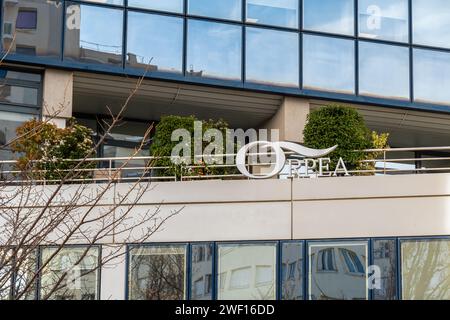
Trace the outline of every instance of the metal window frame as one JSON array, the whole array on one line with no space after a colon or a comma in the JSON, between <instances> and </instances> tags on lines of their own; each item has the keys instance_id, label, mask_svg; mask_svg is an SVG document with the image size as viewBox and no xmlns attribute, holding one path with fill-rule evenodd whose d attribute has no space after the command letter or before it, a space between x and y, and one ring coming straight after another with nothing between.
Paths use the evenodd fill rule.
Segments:
<instances>
[{"instance_id":1,"label":"metal window frame","mask_svg":"<svg viewBox=\"0 0 450 320\"><path fill-rule=\"evenodd\" d=\"M274 245L276 249L276 260L275 264L276 268L275 275L276 273L275 294L276 300L282 300L282 283L281 274L283 245L291 243L302 245L302 255L303 259L302 268L302 292L303 300L308 300L310 291L308 278L309 276L309 245L315 243L340 243L356 242L365 243L367 247L367 261L368 265L372 265L374 260L373 253L373 242L379 240L391 240L395 242L396 266L395 272L396 278L396 293L395 300L401 300L401 249L400 245L402 241L428 241L437 240L450 241L450 235L444 235L440 236L420 236L400 237L396 236L360 238L360 237L316 239L292 240L274 240L270 239L266 240L216 241L182 242L156 242L137 244L126 244L125 291L125 299L129 300L129 268L130 264L129 260L130 250L136 247L144 247L167 246L182 245L186 247L186 279L190 279L186 285L187 291L186 295L187 299L191 299L192 289L192 274L191 265L188 266L192 259L192 246L197 244L202 245L211 245L213 250L212 253L212 300L217 300L218 290L218 247L221 245ZM374 300L373 289L367 288L367 300Z\"/></svg>"}]
</instances>

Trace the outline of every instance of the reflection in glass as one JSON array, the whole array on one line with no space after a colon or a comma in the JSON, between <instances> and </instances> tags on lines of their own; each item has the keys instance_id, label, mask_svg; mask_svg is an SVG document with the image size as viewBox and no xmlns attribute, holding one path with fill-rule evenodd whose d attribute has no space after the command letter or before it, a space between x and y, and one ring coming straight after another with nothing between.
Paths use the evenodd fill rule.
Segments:
<instances>
[{"instance_id":1,"label":"reflection in glass","mask_svg":"<svg viewBox=\"0 0 450 320\"><path fill-rule=\"evenodd\" d=\"M123 5L124 1L125 0L82 0L82 1L98 3L104 4L117 5Z\"/></svg>"},{"instance_id":2,"label":"reflection in glass","mask_svg":"<svg viewBox=\"0 0 450 320\"><path fill-rule=\"evenodd\" d=\"M213 279L212 274L212 260L213 244L193 244L192 247L191 276L191 300L212 300L212 283Z\"/></svg>"},{"instance_id":3,"label":"reflection in glass","mask_svg":"<svg viewBox=\"0 0 450 320\"><path fill-rule=\"evenodd\" d=\"M62 13L63 7L63 2L59 0L41 1L43 0L18 0L13 6L7 1L3 1L3 22L2 45L5 52L36 56L55 57L59 57L61 53L61 34L63 23Z\"/></svg>"},{"instance_id":4,"label":"reflection in glass","mask_svg":"<svg viewBox=\"0 0 450 320\"><path fill-rule=\"evenodd\" d=\"M415 49L413 50L414 74L414 98L416 102L425 102L441 104L450 104L450 53L430 50Z\"/></svg>"},{"instance_id":5,"label":"reflection in glass","mask_svg":"<svg viewBox=\"0 0 450 320\"><path fill-rule=\"evenodd\" d=\"M276 244L263 244L259 245L243 244L222 244L218 246L218 268L217 272L219 288L218 289L218 300L225 300L230 299L237 300L274 300L276 297Z\"/></svg>"},{"instance_id":6,"label":"reflection in glass","mask_svg":"<svg viewBox=\"0 0 450 320\"><path fill-rule=\"evenodd\" d=\"M309 300L360 300L368 298L367 278L366 273L368 264L367 243L363 242L340 242L333 243L315 243L309 245L309 285L310 291L309 296Z\"/></svg>"},{"instance_id":7,"label":"reflection in glass","mask_svg":"<svg viewBox=\"0 0 450 320\"><path fill-rule=\"evenodd\" d=\"M38 103L38 88L33 88L22 86L6 84L0 84L0 103L27 105L36 106Z\"/></svg>"},{"instance_id":8,"label":"reflection in glass","mask_svg":"<svg viewBox=\"0 0 450 320\"><path fill-rule=\"evenodd\" d=\"M361 95L391 98L392 99L409 99L409 48L361 41L359 44L359 90Z\"/></svg>"},{"instance_id":9,"label":"reflection in glass","mask_svg":"<svg viewBox=\"0 0 450 320\"><path fill-rule=\"evenodd\" d=\"M179 246L158 246L134 248L130 250L129 255L130 266L129 267L129 299L134 300L183 300L186 296L186 248L183 244Z\"/></svg>"},{"instance_id":10,"label":"reflection in glass","mask_svg":"<svg viewBox=\"0 0 450 320\"><path fill-rule=\"evenodd\" d=\"M293 28L298 28L298 17L299 5L298 0L247 0L246 18L246 22L260 24L279 26Z\"/></svg>"},{"instance_id":11,"label":"reflection in glass","mask_svg":"<svg viewBox=\"0 0 450 320\"><path fill-rule=\"evenodd\" d=\"M268 85L276 85L296 87L299 86L299 38L298 33L248 27L246 30L246 82L253 82Z\"/></svg>"},{"instance_id":12,"label":"reflection in glass","mask_svg":"<svg viewBox=\"0 0 450 320\"><path fill-rule=\"evenodd\" d=\"M98 282L99 284L98 265L99 252L98 248L68 247L60 250L44 268L42 272L40 284L40 297L44 299L48 296L52 300L94 300L99 298L98 293ZM41 261L42 265L46 264L54 253L61 248L44 248L42 251Z\"/></svg>"},{"instance_id":13,"label":"reflection in glass","mask_svg":"<svg viewBox=\"0 0 450 320\"><path fill-rule=\"evenodd\" d=\"M242 36L241 27L229 24L219 23L215 23L197 20L189 20L188 25L187 62L186 71L188 76L216 78L234 80L241 80L241 40Z\"/></svg>"},{"instance_id":14,"label":"reflection in glass","mask_svg":"<svg viewBox=\"0 0 450 320\"><path fill-rule=\"evenodd\" d=\"M373 245L373 265L380 267L381 277L381 288L379 289L373 288L373 298L376 300L396 300L396 284L397 280L396 273L397 266L396 247L396 241L392 239L388 239L386 240L374 240Z\"/></svg>"},{"instance_id":15,"label":"reflection in glass","mask_svg":"<svg viewBox=\"0 0 450 320\"><path fill-rule=\"evenodd\" d=\"M12 280L11 261L11 257L10 250L4 247L0 247L0 300L9 300L11 297Z\"/></svg>"},{"instance_id":16,"label":"reflection in glass","mask_svg":"<svg viewBox=\"0 0 450 320\"><path fill-rule=\"evenodd\" d=\"M184 12L183 11L183 0L128 0L128 6L130 7L134 7L148 9L164 11L180 13Z\"/></svg>"},{"instance_id":17,"label":"reflection in glass","mask_svg":"<svg viewBox=\"0 0 450 320\"><path fill-rule=\"evenodd\" d=\"M297 243L293 242L291 243L284 243L282 246L282 266L281 264L282 298L284 300L302 300L303 298L303 251L303 247L302 243Z\"/></svg>"},{"instance_id":18,"label":"reflection in glass","mask_svg":"<svg viewBox=\"0 0 450 320\"><path fill-rule=\"evenodd\" d=\"M210 17L222 19L235 20L241 20L242 14L242 0L188 0L188 14L194 15Z\"/></svg>"},{"instance_id":19,"label":"reflection in glass","mask_svg":"<svg viewBox=\"0 0 450 320\"><path fill-rule=\"evenodd\" d=\"M401 242L402 280L402 298L405 300L450 300L450 240L429 240L425 241L421 240L416 241L410 240Z\"/></svg>"},{"instance_id":20,"label":"reflection in glass","mask_svg":"<svg viewBox=\"0 0 450 320\"><path fill-rule=\"evenodd\" d=\"M36 250L30 250L20 249L14 252L14 248L6 249L0 248L0 300L6 300L10 299L15 300L32 300L36 299L37 277L35 277L37 270L37 254Z\"/></svg>"},{"instance_id":21,"label":"reflection in glass","mask_svg":"<svg viewBox=\"0 0 450 320\"><path fill-rule=\"evenodd\" d=\"M412 0L412 6L413 38L413 42L417 44L448 48L450 48L450 1L446 0Z\"/></svg>"},{"instance_id":22,"label":"reflection in glass","mask_svg":"<svg viewBox=\"0 0 450 320\"><path fill-rule=\"evenodd\" d=\"M14 159L13 154L11 150L9 145L6 147L4 146L8 144L16 137L16 129L25 122L32 119L32 115L16 113L10 112L0 111L0 160L10 160ZM10 164L0 164L0 180L5 180L13 176L6 171L13 170L13 166Z\"/></svg>"},{"instance_id":23,"label":"reflection in glass","mask_svg":"<svg viewBox=\"0 0 450 320\"><path fill-rule=\"evenodd\" d=\"M323 90L347 93L354 93L355 87L355 70L354 63L355 57L354 42L351 40L309 35L304 35L303 40L303 85L305 89Z\"/></svg>"},{"instance_id":24,"label":"reflection in glass","mask_svg":"<svg viewBox=\"0 0 450 320\"><path fill-rule=\"evenodd\" d=\"M121 10L94 6L82 5L68 2L66 12L66 27L64 57L87 63L121 65L122 61L122 41L123 11Z\"/></svg>"},{"instance_id":25,"label":"reflection in glass","mask_svg":"<svg viewBox=\"0 0 450 320\"><path fill-rule=\"evenodd\" d=\"M315 0L304 0L303 19L304 28L310 30L324 32L354 35L354 0L323 0L319 1Z\"/></svg>"},{"instance_id":26,"label":"reflection in glass","mask_svg":"<svg viewBox=\"0 0 450 320\"><path fill-rule=\"evenodd\" d=\"M408 42L408 0L359 0L358 8L359 12L359 36L362 37L374 39L379 39L402 42Z\"/></svg>"},{"instance_id":27,"label":"reflection in glass","mask_svg":"<svg viewBox=\"0 0 450 320\"><path fill-rule=\"evenodd\" d=\"M133 12L129 11L128 16L127 51L127 66L132 67L142 68L150 71L165 71L182 73L183 33L183 18Z\"/></svg>"}]
</instances>

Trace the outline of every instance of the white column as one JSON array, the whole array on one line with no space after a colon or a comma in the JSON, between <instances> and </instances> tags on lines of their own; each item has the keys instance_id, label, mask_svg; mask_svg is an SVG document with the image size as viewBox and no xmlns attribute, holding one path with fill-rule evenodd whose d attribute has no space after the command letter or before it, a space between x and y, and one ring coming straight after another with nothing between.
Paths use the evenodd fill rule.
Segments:
<instances>
[{"instance_id":1,"label":"white column","mask_svg":"<svg viewBox=\"0 0 450 320\"><path fill-rule=\"evenodd\" d=\"M104 259L111 255L116 257L101 267L101 281L100 300L125 300L126 280L126 245L102 245L102 256Z\"/></svg>"}]
</instances>

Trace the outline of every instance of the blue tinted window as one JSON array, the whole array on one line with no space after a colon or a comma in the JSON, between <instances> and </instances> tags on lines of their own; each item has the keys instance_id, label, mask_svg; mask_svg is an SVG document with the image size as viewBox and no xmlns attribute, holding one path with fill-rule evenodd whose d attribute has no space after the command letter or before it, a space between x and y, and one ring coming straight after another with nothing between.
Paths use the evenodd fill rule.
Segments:
<instances>
[{"instance_id":1,"label":"blue tinted window","mask_svg":"<svg viewBox=\"0 0 450 320\"><path fill-rule=\"evenodd\" d=\"M414 97L416 102L426 102L442 104L450 104L450 53L428 50L414 49L413 59L414 63Z\"/></svg>"},{"instance_id":2,"label":"blue tinted window","mask_svg":"<svg viewBox=\"0 0 450 320\"><path fill-rule=\"evenodd\" d=\"M148 9L164 11L180 13L184 12L183 7L184 5L183 0L128 0L128 6L133 7Z\"/></svg>"},{"instance_id":3,"label":"blue tinted window","mask_svg":"<svg viewBox=\"0 0 450 320\"><path fill-rule=\"evenodd\" d=\"M342 39L318 36L304 35L303 40L303 82L304 88L309 89L333 91L347 93L354 93L355 81L355 70L354 41Z\"/></svg>"},{"instance_id":4,"label":"blue tinted window","mask_svg":"<svg viewBox=\"0 0 450 320\"><path fill-rule=\"evenodd\" d=\"M134 12L128 12L127 58L127 65L131 67L146 68L150 71L159 71L182 72L183 33L183 18L158 15Z\"/></svg>"},{"instance_id":5,"label":"blue tinted window","mask_svg":"<svg viewBox=\"0 0 450 320\"><path fill-rule=\"evenodd\" d=\"M395 300L397 295L397 272L396 274L397 266L396 241L393 239L381 239L373 241L373 264L378 267L381 273L381 288L373 288L374 300Z\"/></svg>"},{"instance_id":6,"label":"blue tinted window","mask_svg":"<svg viewBox=\"0 0 450 320\"><path fill-rule=\"evenodd\" d=\"M359 90L361 95L377 96L396 99L409 99L409 48L375 43L364 42L360 42L359 47Z\"/></svg>"},{"instance_id":7,"label":"blue tinted window","mask_svg":"<svg viewBox=\"0 0 450 320\"><path fill-rule=\"evenodd\" d=\"M270 85L299 86L299 37L297 33L271 30L258 28L246 28L246 81Z\"/></svg>"},{"instance_id":8,"label":"blue tinted window","mask_svg":"<svg viewBox=\"0 0 450 320\"><path fill-rule=\"evenodd\" d=\"M186 71L189 76L219 78L224 79L241 80L241 65L242 31L241 27L229 24L208 22L197 20L190 20L188 24L188 33L187 60Z\"/></svg>"},{"instance_id":9,"label":"blue tinted window","mask_svg":"<svg viewBox=\"0 0 450 320\"><path fill-rule=\"evenodd\" d=\"M281 263L282 271L281 277L282 287L282 300L303 300L303 277L304 273L303 268L303 244L300 242L290 242L282 244L282 259Z\"/></svg>"},{"instance_id":10,"label":"blue tinted window","mask_svg":"<svg viewBox=\"0 0 450 320\"><path fill-rule=\"evenodd\" d=\"M247 0L246 17L246 22L260 24L271 25L294 28L298 28L299 6L298 0Z\"/></svg>"},{"instance_id":11,"label":"blue tinted window","mask_svg":"<svg viewBox=\"0 0 450 320\"><path fill-rule=\"evenodd\" d=\"M362 37L395 41L402 42L408 42L408 15L408 0L359 0L358 11L359 9L359 35Z\"/></svg>"},{"instance_id":12,"label":"blue tinted window","mask_svg":"<svg viewBox=\"0 0 450 320\"><path fill-rule=\"evenodd\" d=\"M446 0L412 0L413 24L413 42L417 44L450 48L450 1Z\"/></svg>"},{"instance_id":13,"label":"blue tinted window","mask_svg":"<svg viewBox=\"0 0 450 320\"><path fill-rule=\"evenodd\" d=\"M235 20L241 20L242 16L242 0L188 0L188 13L194 15L204 16L224 19Z\"/></svg>"},{"instance_id":14,"label":"blue tinted window","mask_svg":"<svg viewBox=\"0 0 450 320\"><path fill-rule=\"evenodd\" d=\"M308 272L309 300L361 300L368 299L368 283L365 271L368 265L368 247L367 242L347 241L349 242L314 242L309 244L308 248L309 268Z\"/></svg>"},{"instance_id":15,"label":"blue tinted window","mask_svg":"<svg viewBox=\"0 0 450 320\"><path fill-rule=\"evenodd\" d=\"M191 251L191 300L212 300L212 288L213 270L212 265L214 245L209 243L207 244L192 244Z\"/></svg>"},{"instance_id":16,"label":"blue tinted window","mask_svg":"<svg viewBox=\"0 0 450 320\"><path fill-rule=\"evenodd\" d=\"M81 62L88 63L111 64L118 65L122 65L122 44L123 14L122 10L93 6L76 4L68 2L66 12L66 27L64 57L77 60Z\"/></svg>"},{"instance_id":17,"label":"blue tinted window","mask_svg":"<svg viewBox=\"0 0 450 320\"><path fill-rule=\"evenodd\" d=\"M124 4L124 0L83 0L81 1L92 2L105 4L118 5L122 5Z\"/></svg>"},{"instance_id":18,"label":"blue tinted window","mask_svg":"<svg viewBox=\"0 0 450 320\"><path fill-rule=\"evenodd\" d=\"M2 45L4 52L38 56L60 58L62 37L63 21L62 15L63 11L63 1L23 0L19 0L14 4L10 2L2 1L3 22L2 35Z\"/></svg>"},{"instance_id":19,"label":"blue tinted window","mask_svg":"<svg viewBox=\"0 0 450 320\"><path fill-rule=\"evenodd\" d=\"M333 33L353 35L354 33L354 0L304 0L304 8L303 12L304 28L310 30Z\"/></svg>"}]
</instances>

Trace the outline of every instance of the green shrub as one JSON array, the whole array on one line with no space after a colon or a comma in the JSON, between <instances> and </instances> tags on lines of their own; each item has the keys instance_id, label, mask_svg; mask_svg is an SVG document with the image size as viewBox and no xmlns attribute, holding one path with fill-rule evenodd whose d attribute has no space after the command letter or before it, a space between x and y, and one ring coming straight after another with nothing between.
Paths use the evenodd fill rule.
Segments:
<instances>
[{"instance_id":1,"label":"green shrub","mask_svg":"<svg viewBox=\"0 0 450 320\"><path fill-rule=\"evenodd\" d=\"M212 167L203 162L199 163L194 163L194 129L195 121L200 121L194 116L176 116L170 115L168 116L163 116L155 128L155 133L150 150L152 156L159 157L170 157L173 149L181 141L171 141L172 132L178 129L185 129L190 132L191 140L191 157L192 161L191 165L195 164L196 168L192 168L185 164L176 164L172 162L170 158L167 158L155 160L152 166L163 167L167 167L169 169L159 170L156 175L165 176L176 176L178 179L181 175L185 176L194 175L220 175L237 173L237 169L232 167ZM222 132L224 150L226 145L225 141L228 124L222 120L210 120L206 121L201 121L202 125L202 136L209 129L217 129ZM202 140L202 152L209 143Z\"/></svg>"},{"instance_id":2,"label":"green shrub","mask_svg":"<svg viewBox=\"0 0 450 320\"><path fill-rule=\"evenodd\" d=\"M66 128L59 128L53 124L35 119L26 122L15 130L18 137L11 145L12 151L17 154L17 159L16 170L21 171L24 178L31 179L37 179L56 180L61 179L67 175L79 163L75 161L63 161L66 159L82 159L88 156L95 156L95 154L90 154L94 145L91 137L92 130L84 126L77 124L74 119L70 119L67 124ZM94 168L96 163L84 163L78 168L83 169ZM86 178L92 175L90 171L79 173L78 178Z\"/></svg>"},{"instance_id":3,"label":"green shrub","mask_svg":"<svg viewBox=\"0 0 450 320\"><path fill-rule=\"evenodd\" d=\"M308 147L318 149L323 149L338 145L336 150L330 154L331 162L330 169L334 170L338 160L341 156L344 160L348 169L353 169L357 167L360 160L366 159L364 152L354 152L354 150L362 150L372 147L371 133L365 124L363 117L354 108L338 105L329 105L311 112L308 116L307 123L304 129L304 144Z\"/></svg>"}]
</instances>

